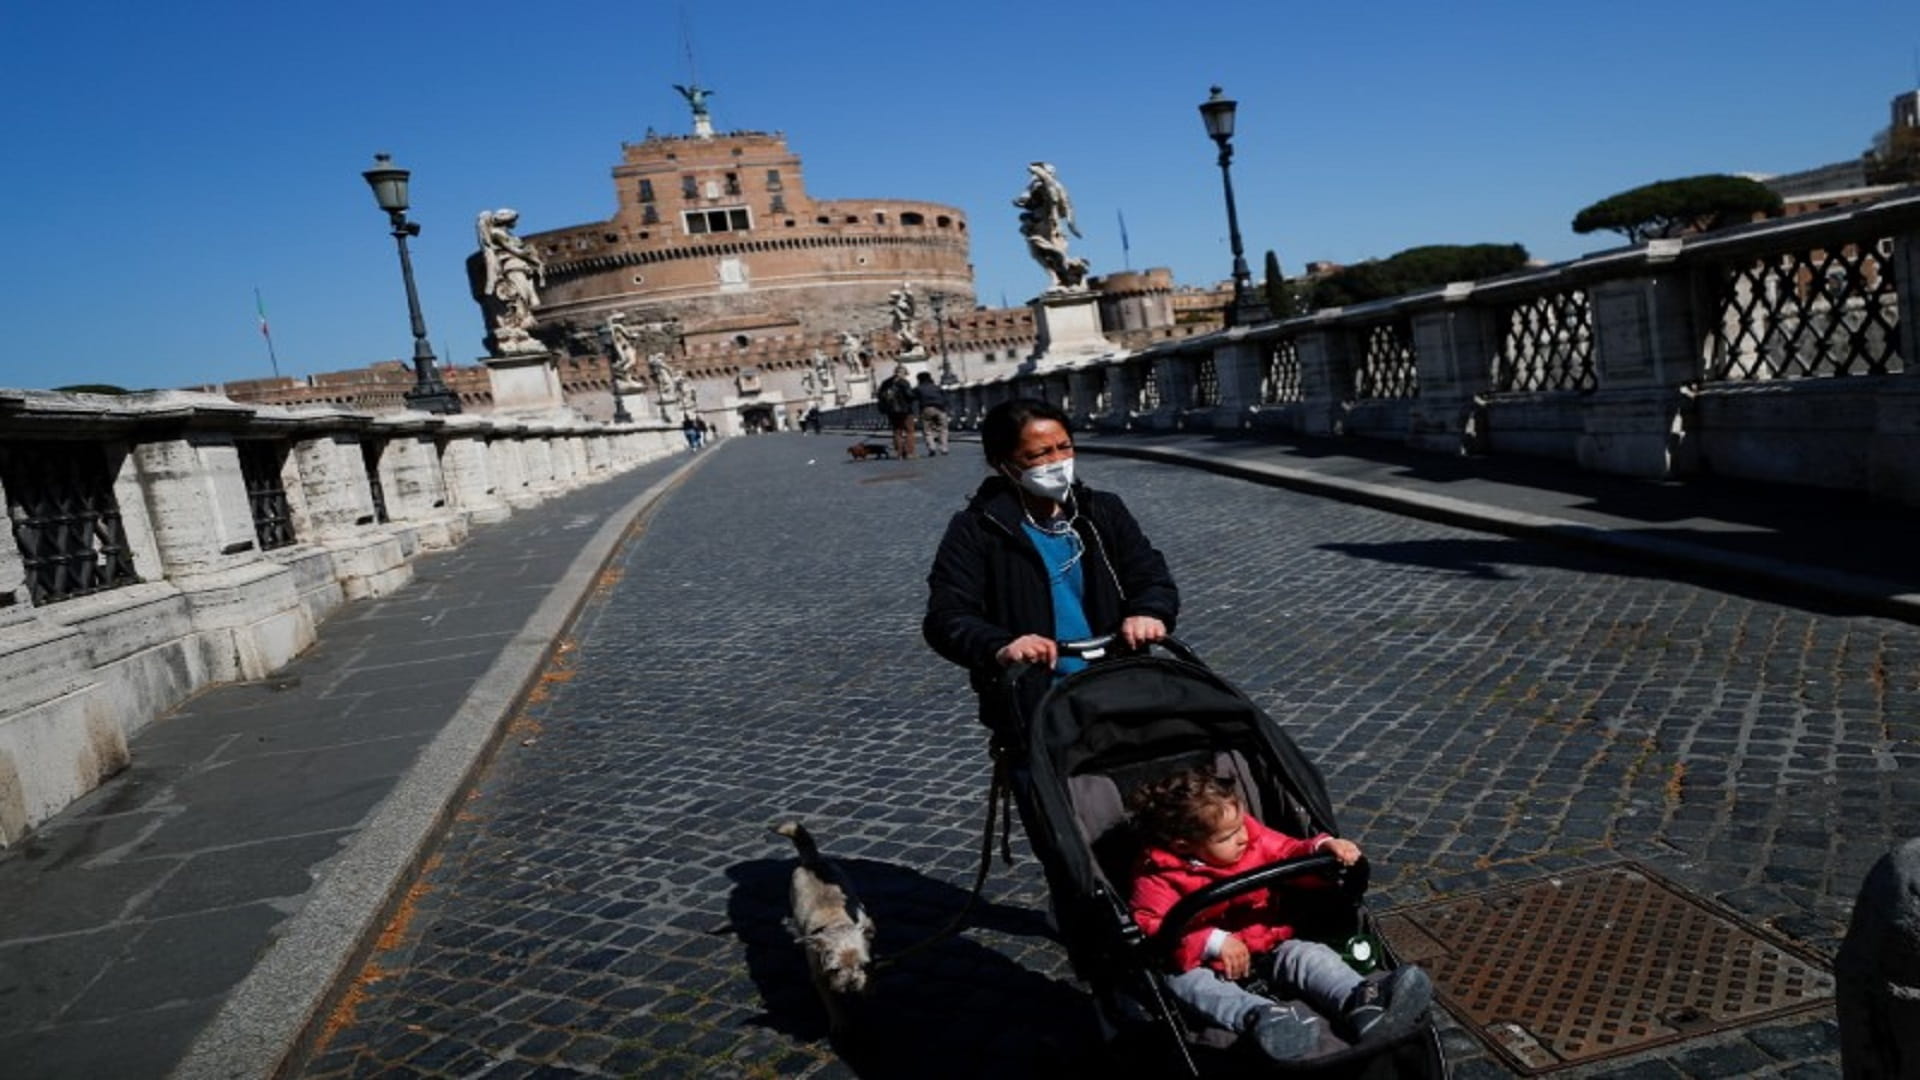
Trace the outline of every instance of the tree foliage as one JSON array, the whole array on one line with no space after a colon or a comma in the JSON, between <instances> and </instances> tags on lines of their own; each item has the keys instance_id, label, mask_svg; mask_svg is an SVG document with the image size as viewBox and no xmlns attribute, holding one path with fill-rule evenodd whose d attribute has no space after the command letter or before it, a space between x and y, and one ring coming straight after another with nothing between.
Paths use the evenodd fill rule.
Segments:
<instances>
[{"instance_id":1,"label":"tree foliage","mask_svg":"<svg viewBox=\"0 0 1920 1080\"><path fill-rule=\"evenodd\" d=\"M74 384L54 388L56 392L71 393L85 393L107 395L125 395L131 391L116 385L108 384Z\"/></svg>"},{"instance_id":2,"label":"tree foliage","mask_svg":"<svg viewBox=\"0 0 1920 1080\"><path fill-rule=\"evenodd\" d=\"M1411 248L1384 259L1347 267L1314 281L1309 292L1310 305L1315 309L1342 306L1389 297L1454 282L1476 280L1523 268L1530 256L1520 244L1478 244L1474 245L1433 245Z\"/></svg>"},{"instance_id":3,"label":"tree foliage","mask_svg":"<svg viewBox=\"0 0 1920 1080\"><path fill-rule=\"evenodd\" d=\"M1572 221L1572 230L1583 235L1598 230L1616 231L1635 244L1648 239L1718 228L1751 220L1754 213L1778 214L1782 208L1781 197L1758 181L1719 173L1660 181L1609 196L1581 210Z\"/></svg>"},{"instance_id":4,"label":"tree foliage","mask_svg":"<svg viewBox=\"0 0 1920 1080\"><path fill-rule=\"evenodd\" d=\"M1920 182L1920 129L1900 128L1890 132L1883 150L1868 155L1866 165L1867 179L1870 184L1899 184Z\"/></svg>"}]
</instances>

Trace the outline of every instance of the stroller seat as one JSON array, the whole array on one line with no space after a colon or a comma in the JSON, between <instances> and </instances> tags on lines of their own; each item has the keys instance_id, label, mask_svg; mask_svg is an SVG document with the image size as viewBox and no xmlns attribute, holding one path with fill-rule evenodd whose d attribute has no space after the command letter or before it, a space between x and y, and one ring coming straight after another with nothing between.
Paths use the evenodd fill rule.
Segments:
<instances>
[{"instance_id":1,"label":"stroller seat","mask_svg":"<svg viewBox=\"0 0 1920 1080\"><path fill-rule=\"evenodd\" d=\"M1024 825L1045 872L1061 934L1074 970L1091 988L1099 1022L1122 1062L1164 1061L1190 1076L1284 1072L1291 1068L1232 1047L1239 1036L1184 1012L1165 990L1163 966L1133 919L1128 899L1141 843L1125 813L1125 796L1142 783L1176 769L1205 763L1233 780L1248 812L1272 829L1295 836L1339 832L1320 772L1268 716L1179 643L1171 643L1172 658L1138 654L1101 661L1057 681L1020 720L1012 778ZM1390 944L1380 938L1364 903L1365 862L1345 872L1340 888L1307 887L1308 879L1295 875L1269 887L1289 889L1288 918L1299 936L1337 946L1358 932L1374 937L1384 970L1399 966ZM1381 1046L1350 1047L1330 1030L1307 1066L1318 1076L1446 1077L1438 1036L1429 1022L1412 1038ZM1328 856L1292 862L1317 876L1331 864Z\"/></svg>"},{"instance_id":2,"label":"stroller seat","mask_svg":"<svg viewBox=\"0 0 1920 1080\"><path fill-rule=\"evenodd\" d=\"M1215 775L1231 778L1249 814L1264 822L1277 817L1283 830L1296 834L1312 830L1297 827L1308 820L1305 807L1281 793L1275 801L1291 805L1270 816L1263 805L1261 788L1244 754L1235 749L1185 754L1121 767L1107 772L1090 772L1070 777L1067 784L1082 838L1094 855L1101 874L1112 884L1118 897L1130 894L1133 871L1143 843L1132 827L1124 806L1128 795L1139 786L1172 772L1211 762ZM1190 1013L1184 1018L1197 1029L1190 1034L1197 1043L1223 1048L1233 1044L1238 1036ZM1264 977L1256 975L1240 981L1254 992L1285 1002ZM1336 1041L1325 1046L1324 1052L1336 1052L1347 1044ZM1311 910L1302 910L1303 918L1311 918ZM1165 973L1154 972L1154 977L1164 979Z\"/></svg>"}]
</instances>

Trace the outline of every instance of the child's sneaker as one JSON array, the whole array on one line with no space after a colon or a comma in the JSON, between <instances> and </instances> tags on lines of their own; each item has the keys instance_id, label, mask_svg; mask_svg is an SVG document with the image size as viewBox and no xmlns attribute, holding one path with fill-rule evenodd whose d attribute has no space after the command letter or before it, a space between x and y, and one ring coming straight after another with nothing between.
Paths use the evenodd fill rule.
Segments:
<instances>
[{"instance_id":1,"label":"child's sneaker","mask_svg":"<svg viewBox=\"0 0 1920 1080\"><path fill-rule=\"evenodd\" d=\"M1305 1056L1318 1045L1320 1034L1320 1018L1315 1014L1276 1004L1257 1007L1252 1013L1246 1036L1252 1040L1264 1055L1275 1061L1287 1061Z\"/></svg>"},{"instance_id":2,"label":"child's sneaker","mask_svg":"<svg viewBox=\"0 0 1920 1080\"><path fill-rule=\"evenodd\" d=\"M1380 980L1365 980L1349 995L1343 1013L1350 1040L1356 1044L1364 1040L1393 1040L1412 1030L1420 1015L1425 1012L1431 1002L1431 983L1425 972L1417 966L1409 965L1395 970Z\"/></svg>"}]
</instances>

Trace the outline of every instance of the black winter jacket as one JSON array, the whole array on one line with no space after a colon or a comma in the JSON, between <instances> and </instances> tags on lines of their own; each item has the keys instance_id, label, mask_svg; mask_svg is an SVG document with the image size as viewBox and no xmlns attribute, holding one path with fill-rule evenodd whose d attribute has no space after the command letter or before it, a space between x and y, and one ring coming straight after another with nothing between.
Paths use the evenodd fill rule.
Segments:
<instances>
[{"instance_id":1,"label":"black winter jacket","mask_svg":"<svg viewBox=\"0 0 1920 1080\"><path fill-rule=\"evenodd\" d=\"M980 720L992 730L1004 731L1011 703L1001 688L1002 669L994 654L1017 637L1030 633L1054 636L1053 606L1044 562L1022 528L1024 516L1014 484L997 475L984 481L965 508L951 519L928 577L929 593L922 634L936 653L969 670L970 684L980 698ZM1158 617L1172 632L1178 612L1178 591L1162 555L1153 547L1119 497L1075 483L1074 502L1080 512L1074 526L1087 547L1083 561L1084 603L1088 624L1095 635L1117 632L1125 617L1139 615ZM1047 685L1043 677L1023 683L1022 708L1032 708Z\"/></svg>"}]
</instances>

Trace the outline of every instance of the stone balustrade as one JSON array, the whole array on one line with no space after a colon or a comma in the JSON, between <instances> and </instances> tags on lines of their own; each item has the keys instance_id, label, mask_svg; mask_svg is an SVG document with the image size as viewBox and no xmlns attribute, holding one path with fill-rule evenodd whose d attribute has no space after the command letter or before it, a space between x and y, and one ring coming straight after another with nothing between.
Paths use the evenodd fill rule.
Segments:
<instances>
[{"instance_id":1,"label":"stone balustrade","mask_svg":"<svg viewBox=\"0 0 1920 1080\"><path fill-rule=\"evenodd\" d=\"M7 844L129 763L128 736L208 684L265 677L313 643L317 625L345 602L388 594L411 580L415 554L459 545L472 528L673 452L683 444L678 430L661 426L537 423L470 415L364 414L327 406L251 406L204 393L160 392L115 396L0 390L0 485L11 523L11 541L0 542L0 845Z\"/></svg>"},{"instance_id":2,"label":"stone balustrade","mask_svg":"<svg viewBox=\"0 0 1920 1080\"><path fill-rule=\"evenodd\" d=\"M1385 439L1440 453L1514 454L1563 459L1584 469L1659 479L1702 473L1858 490L1906 503L1920 502L1920 206L1919 194L1598 253L1573 262L1159 344L1131 355L952 388L954 422L967 428L995 403L1016 396L1040 397L1063 407L1078 427L1108 432L1241 431ZM884 427L870 404L823 412L823 423L845 427Z\"/></svg>"}]
</instances>

